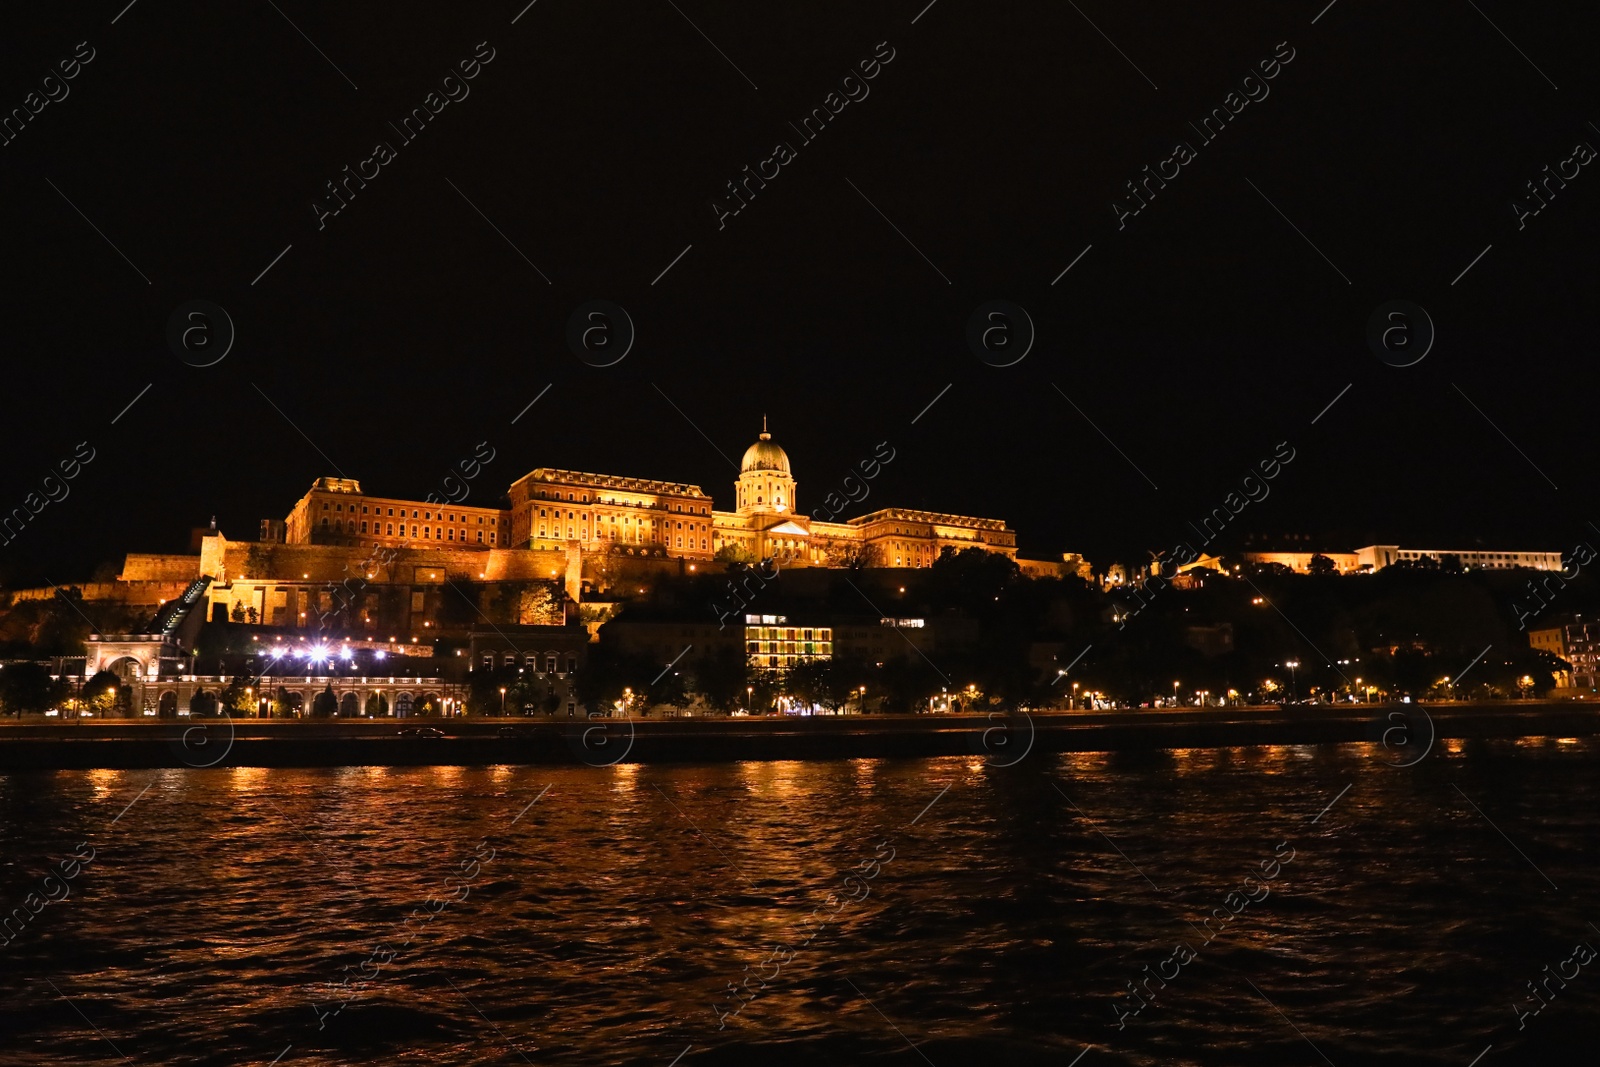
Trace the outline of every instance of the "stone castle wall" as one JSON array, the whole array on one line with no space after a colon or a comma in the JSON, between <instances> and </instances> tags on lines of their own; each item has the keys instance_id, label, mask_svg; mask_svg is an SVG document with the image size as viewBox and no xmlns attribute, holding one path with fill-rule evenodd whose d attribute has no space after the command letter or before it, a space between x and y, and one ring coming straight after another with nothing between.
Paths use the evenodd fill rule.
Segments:
<instances>
[{"instance_id":1,"label":"stone castle wall","mask_svg":"<svg viewBox=\"0 0 1600 1067\"><path fill-rule=\"evenodd\" d=\"M123 567L118 582L160 581L189 583L202 573L201 568L202 556L191 555L128 553L125 558Z\"/></svg>"},{"instance_id":2,"label":"stone castle wall","mask_svg":"<svg viewBox=\"0 0 1600 1067\"><path fill-rule=\"evenodd\" d=\"M343 582L346 578L372 576L372 582L400 584L437 584L448 577L461 576L482 581L527 581L561 579L568 568L567 554L561 551L541 551L518 549L382 548L227 541L219 536L205 538L204 572L219 580Z\"/></svg>"},{"instance_id":3,"label":"stone castle wall","mask_svg":"<svg viewBox=\"0 0 1600 1067\"><path fill-rule=\"evenodd\" d=\"M116 602L131 606L153 608L180 595L193 579L192 573L187 579L172 581L140 580L131 581L75 583L62 587L77 589L86 601ZM57 592L55 588L46 587L11 591L12 602L30 600L52 600Z\"/></svg>"}]
</instances>

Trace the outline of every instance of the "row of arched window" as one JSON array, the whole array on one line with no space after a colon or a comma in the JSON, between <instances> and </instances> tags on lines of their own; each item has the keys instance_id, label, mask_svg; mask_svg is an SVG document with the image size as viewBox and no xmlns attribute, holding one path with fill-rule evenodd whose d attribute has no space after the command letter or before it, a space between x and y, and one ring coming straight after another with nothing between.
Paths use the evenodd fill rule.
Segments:
<instances>
[{"instance_id":1,"label":"row of arched window","mask_svg":"<svg viewBox=\"0 0 1600 1067\"><path fill-rule=\"evenodd\" d=\"M521 653L513 651L499 653L487 651L480 654L479 663L482 669L492 671L498 667L519 668L552 674L563 673L573 673L576 669L576 657L569 654L563 658L562 654L554 651Z\"/></svg>"}]
</instances>

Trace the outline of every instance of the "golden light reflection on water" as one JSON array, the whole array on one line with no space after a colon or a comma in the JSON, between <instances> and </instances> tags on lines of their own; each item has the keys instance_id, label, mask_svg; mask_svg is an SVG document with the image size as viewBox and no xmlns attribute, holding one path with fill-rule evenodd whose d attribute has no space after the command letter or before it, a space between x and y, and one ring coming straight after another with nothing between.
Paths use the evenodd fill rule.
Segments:
<instances>
[{"instance_id":1,"label":"golden light reflection on water","mask_svg":"<svg viewBox=\"0 0 1600 1067\"><path fill-rule=\"evenodd\" d=\"M781 798L791 798L795 792L795 777L798 771L805 766L803 761L785 760L781 761L745 761L736 765L736 772L742 785L753 794L764 796L772 795Z\"/></svg>"},{"instance_id":2,"label":"golden light reflection on water","mask_svg":"<svg viewBox=\"0 0 1600 1067\"><path fill-rule=\"evenodd\" d=\"M624 762L615 765L611 768L612 774L612 792L620 794L632 794L638 787L638 777L641 764Z\"/></svg>"},{"instance_id":3,"label":"golden light reflection on water","mask_svg":"<svg viewBox=\"0 0 1600 1067\"><path fill-rule=\"evenodd\" d=\"M121 786L125 777L125 772L120 770L106 769L93 769L85 772L87 778L94 791L93 799L100 800L117 791Z\"/></svg>"},{"instance_id":4,"label":"golden light reflection on water","mask_svg":"<svg viewBox=\"0 0 1600 1067\"><path fill-rule=\"evenodd\" d=\"M1104 769L1106 761L1106 754L1094 752L1068 752L1061 755L1067 770L1077 775L1097 774Z\"/></svg>"},{"instance_id":5,"label":"golden light reflection on water","mask_svg":"<svg viewBox=\"0 0 1600 1067\"><path fill-rule=\"evenodd\" d=\"M229 785L234 792L256 792L261 788L271 773L268 768L248 766L234 766L229 771Z\"/></svg>"},{"instance_id":6,"label":"golden light reflection on water","mask_svg":"<svg viewBox=\"0 0 1600 1067\"><path fill-rule=\"evenodd\" d=\"M862 758L849 761L857 792L864 795L870 795L875 791L876 781L876 774L880 761L872 758Z\"/></svg>"},{"instance_id":7,"label":"golden light reflection on water","mask_svg":"<svg viewBox=\"0 0 1600 1067\"><path fill-rule=\"evenodd\" d=\"M460 998L414 995L404 967L451 992L447 974L516 1039L557 1048L561 1061L604 1067L632 1061L645 1033L663 1066L687 1045L714 1038L727 984L758 974L769 984L734 1026L750 1026L726 1062L867 1062L893 1050L897 1035L860 1002L854 1012L885 1037L875 1048L841 1045L851 1014L817 982L822 975L898 975L914 960L917 998L879 1004L914 1036L936 1025L974 1046L993 1032L995 1014L967 1006L1028 1002L1029 1041L1052 1050L1065 1029L1101 1032L1111 1017L1101 1004L1135 968L1090 968L1080 986L1063 978L1118 945L1149 962L1162 957L1173 916L1129 895L1137 876L1105 841L1114 839L1145 872L1192 872L1198 917L1233 887L1241 854L1252 872L1281 834L1302 849L1283 890L1310 903L1328 930L1372 928L1376 914L1390 918L1347 957L1295 948L1296 926L1253 908L1228 927L1252 953L1292 952L1300 980L1333 990L1350 973L1402 974L1418 955L1463 954L1454 911L1425 911L1462 856L1497 856L1526 883L1532 876L1475 815L1441 821L1430 802L1438 787L1420 776L1366 770L1381 745L1319 748L1323 762L1305 763L1298 748L1266 753L1190 748L1154 753L1038 753L1027 767L966 773L971 758L465 769L451 794L428 767L165 771L122 821L103 862L116 892L84 892L45 914L54 946L85 945L78 971L42 954L20 956L18 988L42 991L13 1009L38 1016L38 1039L89 1049L96 1038L43 981L48 976L74 997L99 987L103 1003L83 1005L121 1046L125 1029L156 1063L191 1059L202 1041L236 1041L274 1053L320 1040L318 1006L373 944L400 944L399 916L464 880L470 886L328 1026L351 1026L363 1062L463 1062L461 1037L475 1021ZM1467 746L1524 805L1500 824L1507 830L1588 792L1597 741L1547 737L1543 749L1509 761L1502 741ZM153 780L150 772L82 771L23 782L50 812L99 789L108 820ZM1555 927L1562 907L1529 894L1471 966L1491 975L1523 928ZM810 943L805 941L850 872L889 855L886 838L899 850L863 900L849 900ZM1200 1013L1174 1010L1156 1020L1196 1047L1239 1041L1232 1019L1206 1030ZM1441 989L1426 1010L1468 1032L1480 997L1461 984ZM1595 824L1562 815L1543 827L1550 852L1578 857ZM1368 858L1391 823L1408 851L1402 871ZM192 1001L196 982L237 1018L173 1010ZM459 873L483 834L499 852L471 879ZM1508 796L1478 789L1462 784L1498 823ZM405 1016L425 1020L415 1031L380 1015L382 1003L403 999ZM1073 804L1025 780L1044 763ZM765 960L781 944L799 952L774 978ZM47 828L22 854L56 855L55 833ZM490 1030L474 1063L506 1062ZM1332 802L1323 837L1304 822ZM976 1056L1000 1064L1017 1058L1009 1045ZM1364 793L1384 819L1355 819ZM1283 766L1267 791L1254 771ZM1490 892L1476 918L1504 903ZM1567 866L1547 870L1566 889ZM1345 819L1371 830L1344 836Z\"/></svg>"},{"instance_id":8,"label":"golden light reflection on water","mask_svg":"<svg viewBox=\"0 0 1600 1067\"><path fill-rule=\"evenodd\" d=\"M460 788L462 776L462 767L454 765L437 765L430 768L433 784L450 789Z\"/></svg>"},{"instance_id":9,"label":"golden light reflection on water","mask_svg":"<svg viewBox=\"0 0 1600 1067\"><path fill-rule=\"evenodd\" d=\"M1444 751L1451 755L1458 755L1462 753L1464 749L1464 743L1463 739L1456 738L1446 739L1444 746Z\"/></svg>"}]
</instances>

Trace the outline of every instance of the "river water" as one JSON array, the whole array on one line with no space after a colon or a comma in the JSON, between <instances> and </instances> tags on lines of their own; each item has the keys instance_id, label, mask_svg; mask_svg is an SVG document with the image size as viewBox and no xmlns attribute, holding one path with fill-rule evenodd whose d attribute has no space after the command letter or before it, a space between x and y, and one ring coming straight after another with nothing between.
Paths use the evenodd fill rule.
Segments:
<instances>
[{"instance_id":1,"label":"river water","mask_svg":"<svg viewBox=\"0 0 1600 1067\"><path fill-rule=\"evenodd\" d=\"M0 907L11 920L0 948L0 1061L9 1064L747 1064L1418 1065L1590 1062L1600 1030L1600 961L1581 963L1580 941L1599 948L1600 743L1546 738L1442 744L1415 767L1394 767L1381 746L1268 747L1141 754L1035 754L1007 768L969 757L587 768L368 768L38 772L0 777Z\"/></svg>"}]
</instances>

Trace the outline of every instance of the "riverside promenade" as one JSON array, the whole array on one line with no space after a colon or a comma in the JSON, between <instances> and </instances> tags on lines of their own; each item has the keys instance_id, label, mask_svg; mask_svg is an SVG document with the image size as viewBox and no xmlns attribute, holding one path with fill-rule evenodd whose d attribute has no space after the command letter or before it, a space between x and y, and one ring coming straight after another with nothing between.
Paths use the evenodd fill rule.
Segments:
<instances>
[{"instance_id":1,"label":"riverside promenade","mask_svg":"<svg viewBox=\"0 0 1600 1067\"><path fill-rule=\"evenodd\" d=\"M0 770L249 766L588 764L968 755L1001 765L1019 761L1030 752L1125 751L1293 744L1377 743L1402 760L1420 759L1435 744L1452 740L1530 737L1580 737L1600 733L1600 703L1518 701L1499 703L1361 704L1354 705L926 715L574 720L537 718L281 720L89 720L0 724Z\"/></svg>"}]
</instances>

